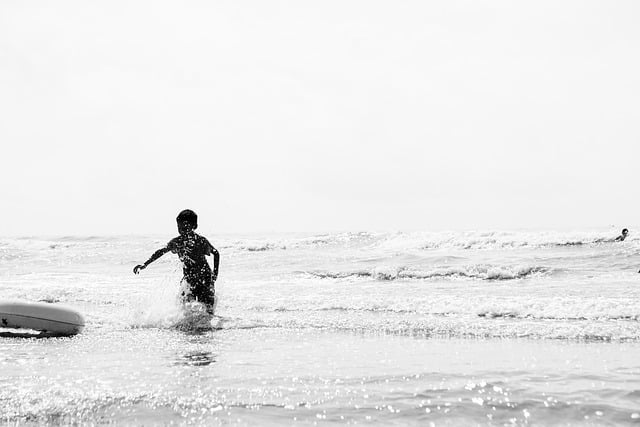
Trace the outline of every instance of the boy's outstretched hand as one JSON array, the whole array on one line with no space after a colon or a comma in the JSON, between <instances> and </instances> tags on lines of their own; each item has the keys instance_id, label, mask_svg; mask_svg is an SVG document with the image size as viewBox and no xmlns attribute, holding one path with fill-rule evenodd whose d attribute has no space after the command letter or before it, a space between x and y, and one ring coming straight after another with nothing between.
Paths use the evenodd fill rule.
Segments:
<instances>
[{"instance_id":1,"label":"boy's outstretched hand","mask_svg":"<svg viewBox=\"0 0 640 427\"><path fill-rule=\"evenodd\" d=\"M139 274L139 271L146 268L146 266L144 265L138 265L134 267L133 272L135 274Z\"/></svg>"}]
</instances>

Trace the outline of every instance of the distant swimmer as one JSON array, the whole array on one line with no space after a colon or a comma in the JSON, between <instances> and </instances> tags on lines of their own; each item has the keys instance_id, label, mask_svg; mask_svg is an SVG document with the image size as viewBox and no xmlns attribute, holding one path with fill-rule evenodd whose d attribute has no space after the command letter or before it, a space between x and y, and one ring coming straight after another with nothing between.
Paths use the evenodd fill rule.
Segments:
<instances>
[{"instance_id":1,"label":"distant swimmer","mask_svg":"<svg viewBox=\"0 0 640 427\"><path fill-rule=\"evenodd\" d=\"M133 270L134 274L138 273L167 252L176 253L183 265L183 280L187 283L189 290L181 294L183 302L196 301L204 303L209 313L213 314L215 299L215 292L214 285L217 278L220 258L219 253L206 238L193 232L197 227L197 216L195 212L187 209L180 212L176 219L179 236L173 239L164 247L158 250L143 264L135 266ZM207 255L213 255L213 272L206 258Z\"/></svg>"},{"instance_id":2,"label":"distant swimmer","mask_svg":"<svg viewBox=\"0 0 640 427\"><path fill-rule=\"evenodd\" d=\"M621 233L621 235L615 238L615 241L624 241L628 235L629 232L628 229L624 228Z\"/></svg>"}]
</instances>

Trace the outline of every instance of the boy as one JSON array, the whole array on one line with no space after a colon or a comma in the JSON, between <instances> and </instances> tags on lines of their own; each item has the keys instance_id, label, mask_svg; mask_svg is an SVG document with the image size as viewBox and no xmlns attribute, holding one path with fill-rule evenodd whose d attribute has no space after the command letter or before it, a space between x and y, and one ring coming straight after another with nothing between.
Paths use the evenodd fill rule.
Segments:
<instances>
[{"instance_id":1,"label":"boy","mask_svg":"<svg viewBox=\"0 0 640 427\"><path fill-rule=\"evenodd\" d=\"M168 252L176 253L183 265L183 280L187 282L189 289L189 294L182 293L182 301L197 301L205 304L208 312L213 315L215 299L214 283L217 278L219 263L219 253L207 239L193 232L197 227L197 215L191 210L187 209L180 212L176 219L179 236L173 239L164 247L156 251L144 264L134 267L133 272L137 274L151 263ZM213 272L204 256L213 254Z\"/></svg>"},{"instance_id":2,"label":"boy","mask_svg":"<svg viewBox=\"0 0 640 427\"><path fill-rule=\"evenodd\" d=\"M628 234L628 229L624 228L622 231L621 235L616 238L615 241L624 241L626 238Z\"/></svg>"}]
</instances>

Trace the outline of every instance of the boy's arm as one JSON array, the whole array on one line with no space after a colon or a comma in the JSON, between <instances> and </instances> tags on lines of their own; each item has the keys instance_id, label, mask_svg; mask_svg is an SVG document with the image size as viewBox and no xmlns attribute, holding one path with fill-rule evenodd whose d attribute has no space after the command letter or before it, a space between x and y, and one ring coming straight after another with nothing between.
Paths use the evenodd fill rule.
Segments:
<instances>
[{"instance_id":1,"label":"boy's arm","mask_svg":"<svg viewBox=\"0 0 640 427\"><path fill-rule=\"evenodd\" d=\"M215 247L214 247L209 243L212 256L213 256L213 260L214 262L212 276L213 281L217 280L219 265L220 257L219 253Z\"/></svg>"},{"instance_id":2,"label":"boy's arm","mask_svg":"<svg viewBox=\"0 0 640 427\"><path fill-rule=\"evenodd\" d=\"M134 274L138 274L140 270L144 269L151 263L159 258L170 250L168 246L160 249L153 253L152 255L144 264L138 265L133 269Z\"/></svg>"}]
</instances>

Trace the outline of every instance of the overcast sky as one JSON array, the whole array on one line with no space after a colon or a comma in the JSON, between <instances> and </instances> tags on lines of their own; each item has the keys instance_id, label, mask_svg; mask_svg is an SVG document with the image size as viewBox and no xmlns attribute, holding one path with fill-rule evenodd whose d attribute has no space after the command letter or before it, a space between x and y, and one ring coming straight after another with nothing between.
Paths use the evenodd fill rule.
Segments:
<instances>
[{"instance_id":1,"label":"overcast sky","mask_svg":"<svg viewBox=\"0 0 640 427\"><path fill-rule=\"evenodd\" d=\"M0 2L0 159L1 235L174 233L176 215L183 207L197 210L202 229L216 232L259 231L400 230L549 228L621 226L639 223L640 83L640 1L407 1L403 0L177 1L4 1Z\"/></svg>"}]
</instances>

